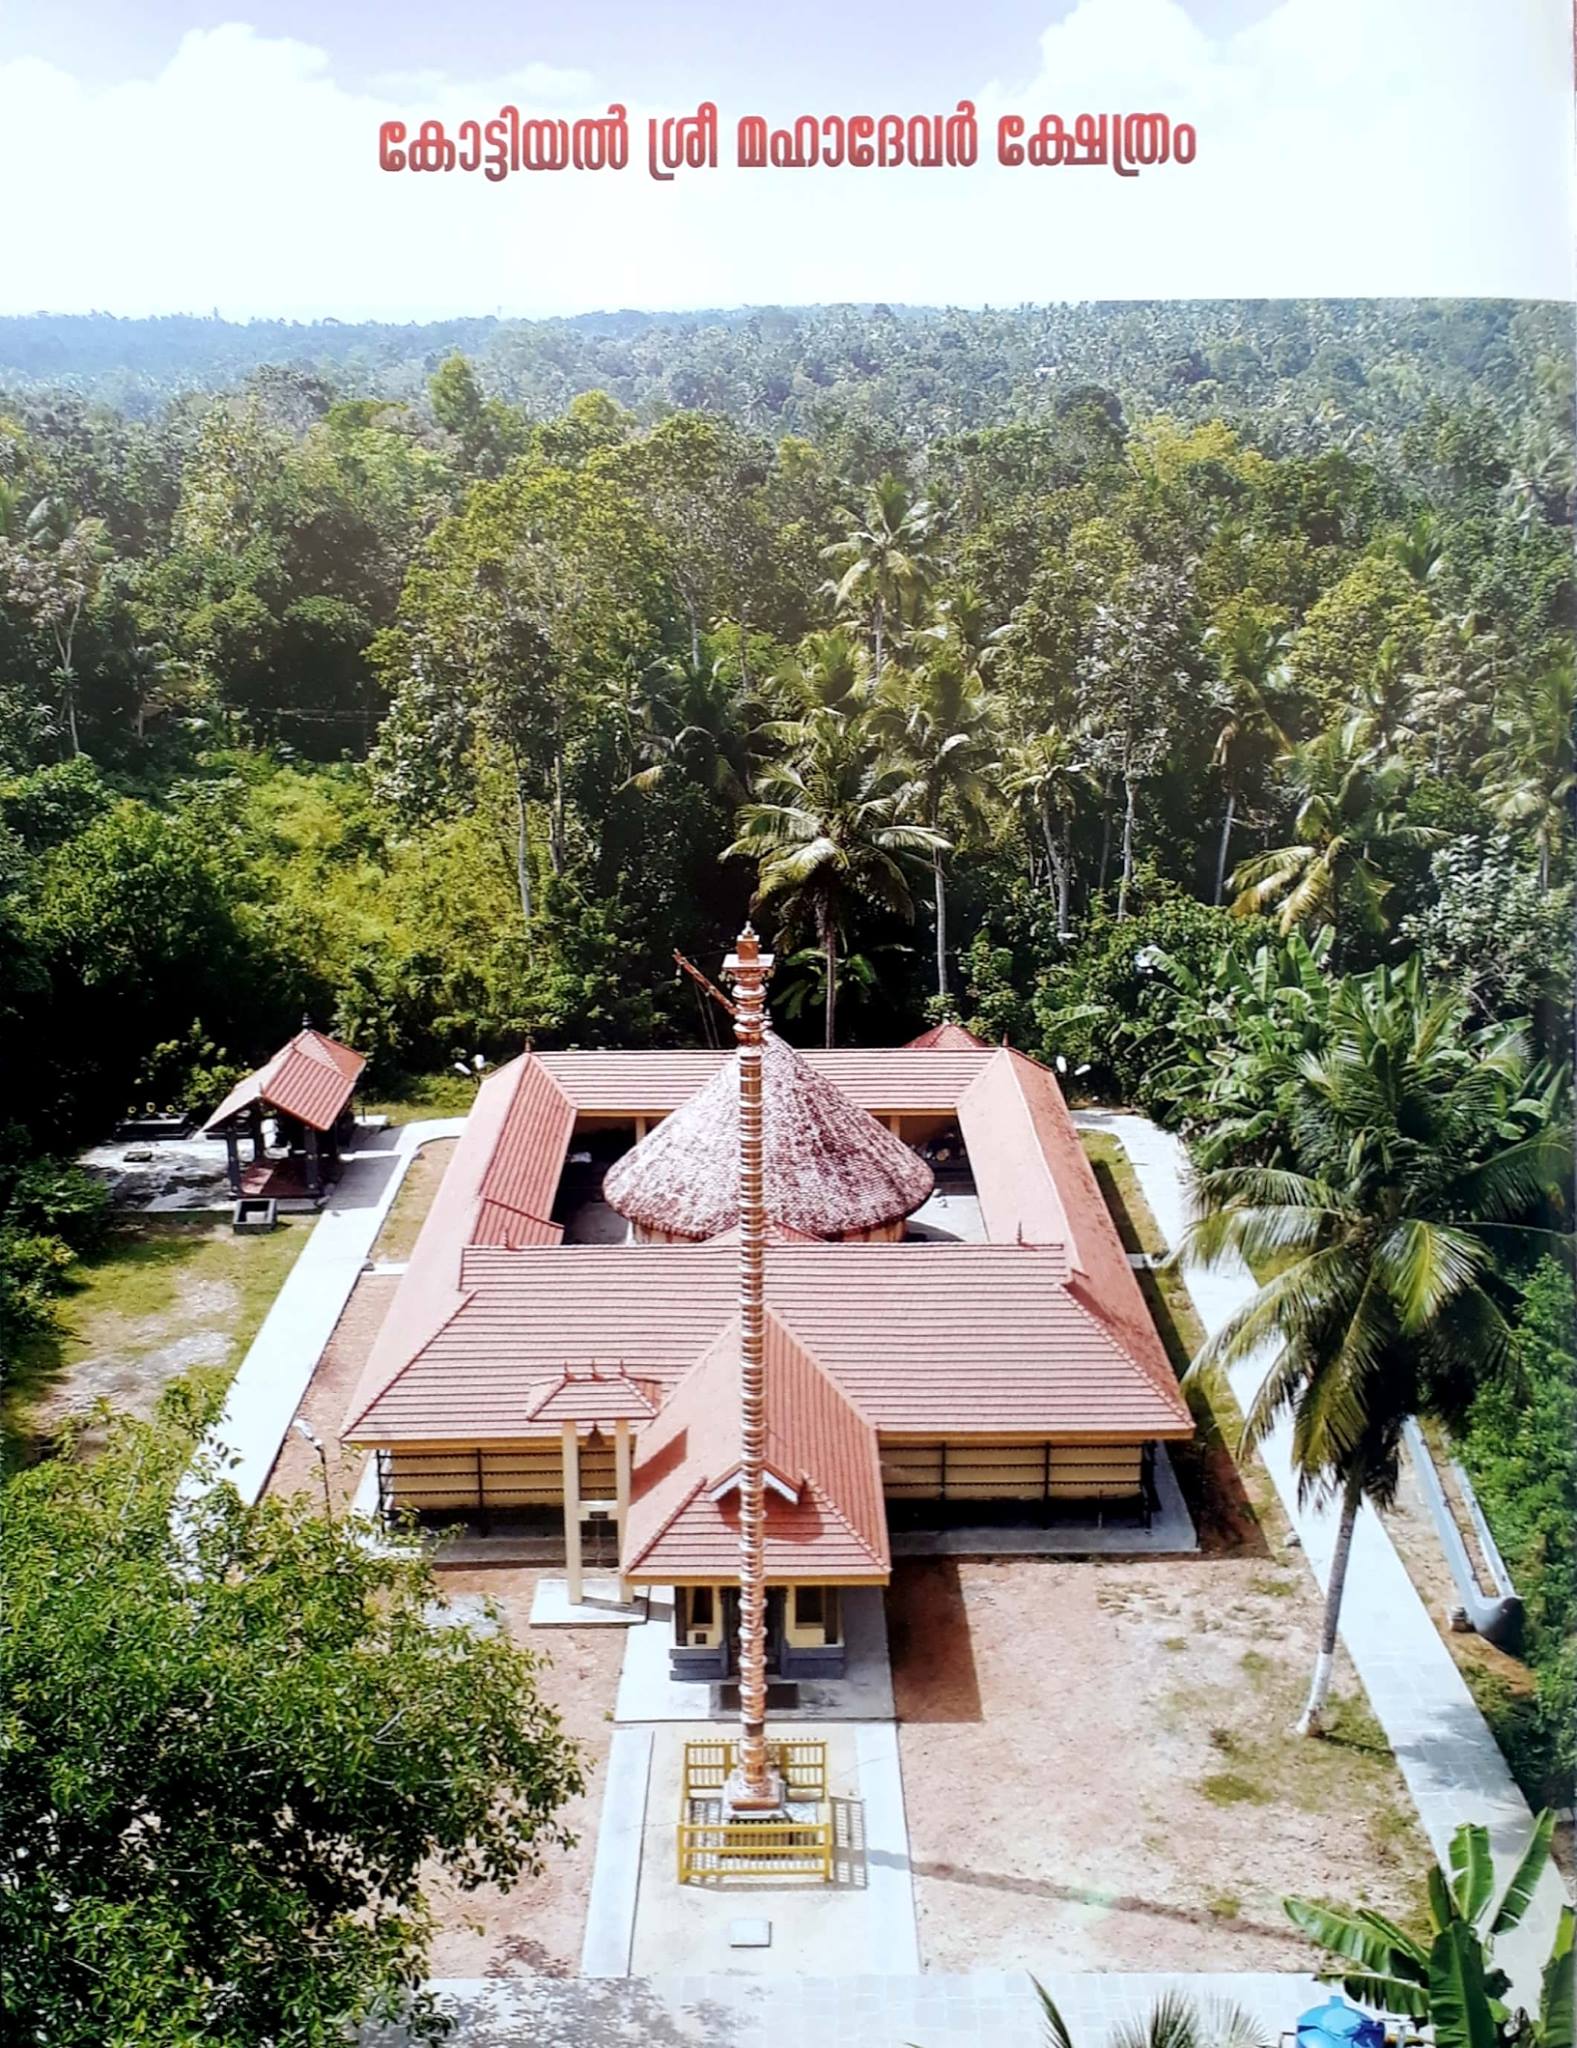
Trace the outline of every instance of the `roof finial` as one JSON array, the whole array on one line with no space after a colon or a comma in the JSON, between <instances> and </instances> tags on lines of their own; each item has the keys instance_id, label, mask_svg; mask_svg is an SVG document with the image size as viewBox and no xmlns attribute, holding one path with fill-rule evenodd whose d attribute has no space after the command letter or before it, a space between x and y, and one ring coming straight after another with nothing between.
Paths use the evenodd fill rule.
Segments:
<instances>
[{"instance_id":1,"label":"roof finial","mask_svg":"<svg viewBox=\"0 0 1577 2048\"><path fill-rule=\"evenodd\" d=\"M301 1028L304 1032L314 1029L309 1007L304 1007L301 1020Z\"/></svg>"}]
</instances>

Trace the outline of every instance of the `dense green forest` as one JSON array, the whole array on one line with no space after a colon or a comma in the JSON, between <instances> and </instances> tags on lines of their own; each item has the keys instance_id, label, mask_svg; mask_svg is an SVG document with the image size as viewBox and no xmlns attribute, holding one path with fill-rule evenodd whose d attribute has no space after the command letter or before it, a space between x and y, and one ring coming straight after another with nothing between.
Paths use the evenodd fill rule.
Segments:
<instances>
[{"instance_id":1,"label":"dense green forest","mask_svg":"<svg viewBox=\"0 0 1577 2048\"><path fill-rule=\"evenodd\" d=\"M712 964L753 900L782 957L774 1008L795 1035L891 1042L944 1013L1056 1062L1079 1090L1133 1101L1196 1138L1204 1162L1282 1166L1312 1153L1298 1067L1397 1007L1442 1017L1497 1142L1565 1129L1572 899L1573 345L1569 309L1492 302L1058 306L972 313L855 307L407 327L37 318L0 322L0 1068L0 1263L12 1326L36 1320L97 1214L91 1193L51 1163L134 1107L201 1108L308 1012L369 1054L377 1088L410 1092L463 1056L506 1057L521 1044L696 1042L713 1028L672 949ZM1548 1263L1508 1240L1496 1260L1510 1324L1536 1271L1537 1330L1520 1341L1552 1411L1570 1398ZM1537 1623L1571 1689L1569 1545ZM1539 1228L1565 1230L1558 1194L1524 1172Z\"/></svg>"}]
</instances>

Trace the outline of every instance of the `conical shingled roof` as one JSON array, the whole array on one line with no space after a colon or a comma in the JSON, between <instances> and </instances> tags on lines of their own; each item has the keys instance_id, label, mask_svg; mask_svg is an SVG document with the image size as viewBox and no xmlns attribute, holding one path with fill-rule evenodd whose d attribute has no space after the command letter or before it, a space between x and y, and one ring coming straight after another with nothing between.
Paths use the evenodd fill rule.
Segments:
<instances>
[{"instance_id":1,"label":"conical shingled roof","mask_svg":"<svg viewBox=\"0 0 1577 2048\"><path fill-rule=\"evenodd\" d=\"M790 1229L820 1239L841 1238L895 1223L923 1204L935 1186L931 1170L895 1135L816 1072L787 1044L769 1031L763 1047L764 1197L769 1216ZM738 1224L738 1062L735 1058L610 1169L604 1181L604 1197L612 1207L641 1226L697 1241L718 1236Z\"/></svg>"}]
</instances>

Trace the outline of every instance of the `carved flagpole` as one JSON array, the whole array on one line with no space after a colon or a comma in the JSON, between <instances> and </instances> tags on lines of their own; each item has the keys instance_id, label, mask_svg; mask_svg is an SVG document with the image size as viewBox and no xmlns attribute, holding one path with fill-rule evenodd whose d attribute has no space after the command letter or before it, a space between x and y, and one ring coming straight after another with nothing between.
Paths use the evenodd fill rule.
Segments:
<instances>
[{"instance_id":1,"label":"carved flagpole","mask_svg":"<svg viewBox=\"0 0 1577 2048\"><path fill-rule=\"evenodd\" d=\"M765 1027L765 987L774 958L761 952L755 931L747 923L725 965L736 998L735 1029L739 1075L739 1308L741 1332L740 1389L741 1458L739 1472L740 1513L739 1631L738 1644L741 1724L738 1766L725 1791L725 1802L732 1811L767 1812L782 1806L782 1785L768 1763L766 1743L764 1455L765 1433L764 1324L765 1215L763 1181L762 1045Z\"/></svg>"}]
</instances>

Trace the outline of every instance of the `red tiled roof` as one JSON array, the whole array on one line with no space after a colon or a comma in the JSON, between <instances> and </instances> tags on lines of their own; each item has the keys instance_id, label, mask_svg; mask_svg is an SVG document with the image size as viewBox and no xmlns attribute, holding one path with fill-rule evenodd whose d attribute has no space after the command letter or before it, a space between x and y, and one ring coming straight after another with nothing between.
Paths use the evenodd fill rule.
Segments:
<instances>
[{"instance_id":1,"label":"red tiled roof","mask_svg":"<svg viewBox=\"0 0 1577 2048\"><path fill-rule=\"evenodd\" d=\"M1084 1441L1188 1437L1193 1425L1052 1074L1016 1053L935 1049L808 1055L813 1065L870 1105L957 1111L993 1244L837 1245L775 1241L768 1257L768 1299L849 1400L883 1433L915 1435L1018 1434ZM723 1054L528 1054L484 1083L351 1403L345 1434L366 1443L518 1441L548 1433L554 1424L533 1411L545 1385L568 1369L619 1368L668 1390L717 1342L735 1310L737 1255L727 1241L681 1246L560 1246L549 1213L577 1108L652 1114L666 1085L685 1095L721 1066Z\"/></svg>"},{"instance_id":2,"label":"red tiled roof","mask_svg":"<svg viewBox=\"0 0 1577 2048\"><path fill-rule=\"evenodd\" d=\"M551 1216L571 1130L576 1127L576 1110L542 1062L529 1054L503 1070L515 1079L481 1183L481 1203L485 1209L540 1222ZM472 1243L495 1243L493 1238L473 1235Z\"/></svg>"},{"instance_id":3,"label":"red tiled roof","mask_svg":"<svg viewBox=\"0 0 1577 2048\"><path fill-rule=\"evenodd\" d=\"M555 1186L574 1119L551 1084L538 1085L528 1054L489 1075L480 1086L460 1138L419 1233L393 1304L378 1332L351 1404L356 1411L368 1393L391 1379L462 1303L459 1285L463 1248L473 1242L501 1247L558 1245L561 1227L487 1197L490 1186L503 1196L541 1198L550 1170ZM538 1162L529 1173L518 1162L528 1153ZM501 1152L505 1163L495 1178L494 1161ZM558 1368L561 1361L553 1360L538 1377Z\"/></svg>"},{"instance_id":4,"label":"red tiled roof","mask_svg":"<svg viewBox=\"0 0 1577 2048\"><path fill-rule=\"evenodd\" d=\"M772 1215L797 1231L817 1239L840 1237L894 1223L922 1205L935 1186L931 1169L893 1133L814 1069L785 1041L769 1031L762 1046L763 1176ZM603 1199L638 1224L698 1240L712 1239L738 1222L740 1069L730 1058L695 1095L607 1170Z\"/></svg>"},{"instance_id":5,"label":"red tiled roof","mask_svg":"<svg viewBox=\"0 0 1577 2048\"><path fill-rule=\"evenodd\" d=\"M766 1576L773 1581L820 1580L886 1582L891 1566L875 1431L778 1315L769 1310L765 1321L766 1463L794 1500L770 1485L766 1492ZM655 1424L643 1434L634 1473L623 1563L624 1574L641 1582L731 1577L739 1559L739 1495L727 1485L737 1474L740 1457L738 1394L739 1325L732 1320L680 1381Z\"/></svg>"},{"instance_id":6,"label":"red tiled roof","mask_svg":"<svg viewBox=\"0 0 1577 2048\"><path fill-rule=\"evenodd\" d=\"M931 1027L907 1043L905 1050L967 1051L972 1050L991 1051L989 1044L956 1022L946 1022Z\"/></svg>"},{"instance_id":7,"label":"red tiled roof","mask_svg":"<svg viewBox=\"0 0 1577 2048\"><path fill-rule=\"evenodd\" d=\"M1065 1245L1070 1261L1070 1289L1162 1389L1173 1389L1175 1376L1053 1072L1014 1051L1003 1048L960 1100L958 1115L989 1237L995 1242Z\"/></svg>"},{"instance_id":8,"label":"red tiled roof","mask_svg":"<svg viewBox=\"0 0 1577 2048\"><path fill-rule=\"evenodd\" d=\"M330 1130L349 1101L366 1062L363 1055L311 1028L305 1028L263 1066L235 1086L202 1128L206 1136L255 1101L292 1117L319 1131Z\"/></svg>"},{"instance_id":9,"label":"red tiled roof","mask_svg":"<svg viewBox=\"0 0 1577 2048\"><path fill-rule=\"evenodd\" d=\"M594 1365L586 1369L568 1368L538 1386L526 1412L531 1419L543 1424L571 1422L593 1426L623 1421L648 1422L658 1412L663 1391L655 1381L635 1379L620 1369L605 1369Z\"/></svg>"},{"instance_id":10,"label":"red tiled roof","mask_svg":"<svg viewBox=\"0 0 1577 2048\"><path fill-rule=\"evenodd\" d=\"M1193 1425L1174 1380L1162 1385L1072 1288L1064 1252L989 1245L825 1245L772 1247L767 1254L767 1298L853 1403L885 1434L1022 1434L1087 1440L1188 1436ZM515 1440L534 1434L529 1396L543 1378L564 1366L614 1362L670 1386L714 1340L734 1309L738 1255L726 1245L468 1249L462 1261L461 1302L451 1317L392 1374L364 1376L345 1433L362 1442Z\"/></svg>"},{"instance_id":11,"label":"red tiled roof","mask_svg":"<svg viewBox=\"0 0 1577 2048\"><path fill-rule=\"evenodd\" d=\"M628 1117L671 1113L703 1087L731 1055L721 1051L606 1051L553 1051L534 1055L581 1113ZM842 1048L831 1050L803 1049L800 1055L815 1072L830 1080L857 1105L874 1113L948 1112L991 1054L990 1050L913 1050L906 1048Z\"/></svg>"}]
</instances>

